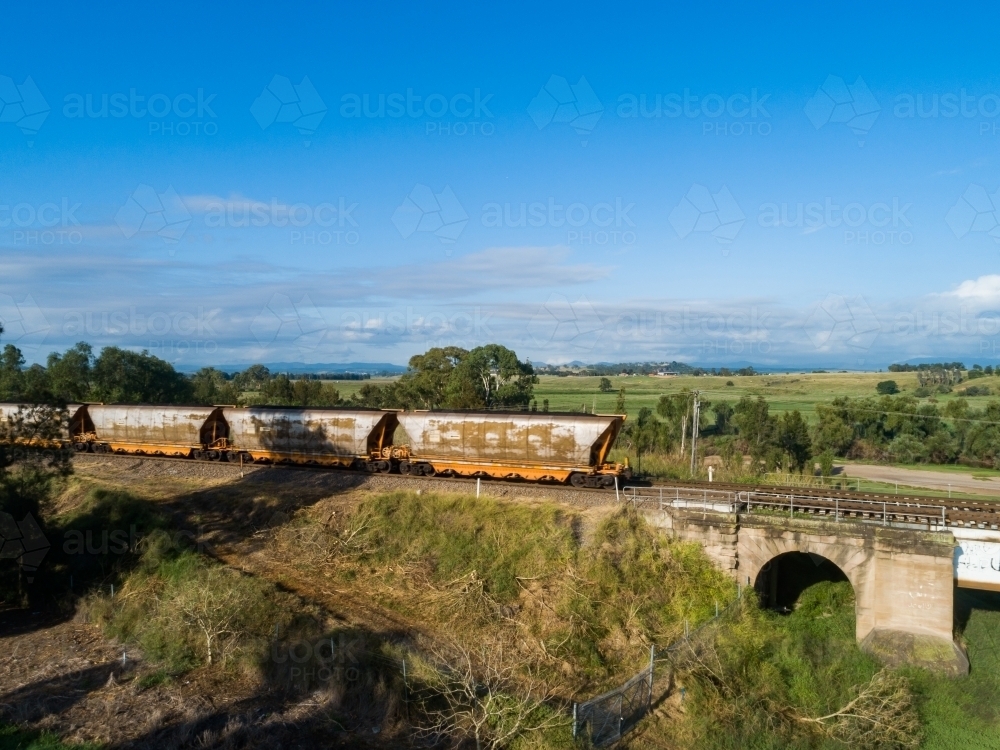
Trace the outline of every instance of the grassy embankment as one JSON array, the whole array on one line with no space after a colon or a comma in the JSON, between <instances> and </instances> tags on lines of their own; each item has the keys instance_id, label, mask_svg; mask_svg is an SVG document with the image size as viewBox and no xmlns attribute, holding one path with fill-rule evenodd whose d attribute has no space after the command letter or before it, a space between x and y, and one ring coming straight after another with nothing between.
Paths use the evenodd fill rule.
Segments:
<instances>
[{"instance_id":1,"label":"grassy embankment","mask_svg":"<svg viewBox=\"0 0 1000 750\"><path fill-rule=\"evenodd\" d=\"M62 520L63 528L138 523L148 533L137 557L114 574L119 582L114 600L99 584L85 599L85 610L108 634L141 647L158 670L143 678L150 682L205 670L258 680L265 689L325 691L329 700L321 706L338 722L350 727L356 714L378 708L382 725L402 736L413 729L398 711L401 685L395 659L410 659L410 698L423 708L409 715L416 724L433 720L455 675L442 666L465 652L482 668L505 666L502 694L518 695L528 684L550 696L550 707L537 706L529 719L550 726L512 741L512 747L568 747L567 726L554 707L600 692L641 668L650 642L670 643L682 632L684 619L698 623L733 595L732 586L696 546L671 542L631 512L581 512L549 503L512 504L486 498L408 493L364 496L347 510L334 511L320 502L270 531L265 554L252 564L253 574L239 574L191 550L167 543L170 529L149 503L120 493L92 492L82 506ZM914 671L888 677L853 641L853 595L848 584L822 583L806 591L793 615L782 617L747 606L739 617L717 629L696 660L682 660L675 678L688 694L683 708L650 719L630 741L631 747L840 747L859 731L859 720L811 722L850 703L866 685L875 696L891 695L894 720L904 727L918 716L928 747L943 748L956 736L968 747L985 747L1000 734L997 705L1000 694L1000 607L993 598L971 612L964 634L974 666L971 677L952 682ZM353 624L347 633L361 640L366 681L336 686L295 682L285 663L273 659L275 638L336 639L345 634L318 602L288 593L319 588L348 591L406 625L393 636ZM908 730L884 747L909 747L917 733ZM211 645L211 612L216 612L217 638ZM496 727L512 719L499 715Z\"/></svg>"}]
</instances>

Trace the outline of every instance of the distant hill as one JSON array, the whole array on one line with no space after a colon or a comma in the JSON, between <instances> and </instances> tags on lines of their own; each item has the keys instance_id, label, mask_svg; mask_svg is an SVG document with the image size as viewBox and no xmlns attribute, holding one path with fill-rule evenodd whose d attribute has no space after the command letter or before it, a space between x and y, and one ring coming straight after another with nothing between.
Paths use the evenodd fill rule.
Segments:
<instances>
[{"instance_id":1,"label":"distant hill","mask_svg":"<svg viewBox=\"0 0 1000 750\"><path fill-rule=\"evenodd\" d=\"M263 364L273 373L303 374L344 373L362 373L372 375L397 375L403 373L408 369L404 366L387 363L368 363L362 362L338 363L264 362ZM256 363L244 363L242 364L229 364L215 365L216 369L229 373L241 371ZM183 371L190 372L197 372L198 367L178 368Z\"/></svg>"}]
</instances>

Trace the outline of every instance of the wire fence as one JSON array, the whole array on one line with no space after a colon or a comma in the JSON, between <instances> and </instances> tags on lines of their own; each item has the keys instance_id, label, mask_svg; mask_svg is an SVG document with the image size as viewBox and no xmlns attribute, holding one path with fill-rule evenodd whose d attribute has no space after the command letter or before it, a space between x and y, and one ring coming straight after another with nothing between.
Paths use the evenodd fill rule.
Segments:
<instances>
[{"instance_id":1,"label":"wire fence","mask_svg":"<svg viewBox=\"0 0 1000 750\"><path fill-rule=\"evenodd\" d=\"M675 655L683 649L691 648L692 641L706 634L710 627L738 611L744 597L744 588L738 587L737 598L721 610L716 604L716 614L691 631L688 621L684 623L684 636L661 649L651 644L649 665L620 686L582 703L573 703L572 737L579 739L587 738L593 747L606 747L618 741L633 728L651 709L654 697L655 672L658 664L668 664L672 667Z\"/></svg>"}]
</instances>

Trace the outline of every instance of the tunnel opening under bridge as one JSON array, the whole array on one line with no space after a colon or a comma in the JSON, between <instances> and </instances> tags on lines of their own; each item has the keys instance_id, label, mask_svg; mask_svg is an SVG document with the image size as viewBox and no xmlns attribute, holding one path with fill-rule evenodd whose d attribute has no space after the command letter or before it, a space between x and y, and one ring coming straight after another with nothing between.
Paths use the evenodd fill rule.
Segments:
<instances>
[{"instance_id":1,"label":"tunnel opening under bridge","mask_svg":"<svg viewBox=\"0 0 1000 750\"><path fill-rule=\"evenodd\" d=\"M793 611L803 592L810 587L821 582L827 581L836 583L849 581L844 572L834 563L821 555L797 551L784 553L772 559L762 567L757 576L754 587L762 607L786 614Z\"/></svg>"}]
</instances>

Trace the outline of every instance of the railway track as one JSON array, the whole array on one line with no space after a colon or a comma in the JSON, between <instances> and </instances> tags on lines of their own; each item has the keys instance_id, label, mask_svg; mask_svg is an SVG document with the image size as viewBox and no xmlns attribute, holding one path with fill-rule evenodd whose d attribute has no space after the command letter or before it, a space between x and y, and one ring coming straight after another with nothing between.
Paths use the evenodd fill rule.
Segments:
<instances>
[{"instance_id":1,"label":"railway track","mask_svg":"<svg viewBox=\"0 0 1000 750\"><path fill-rule=\"evenodd\" d=\"M618 498L649 508L681 507L711 511L784 513L836 520L889 524L924 525L930 528L945 528L951 526L993 529L1000 529L1000 499L996 502L944 499L909 493L903 495L822 488L790 487L772 484L750 485L717 482L677 481L666 482L633 480L625 486L608 489L579 488L553 483L538 483L539 487L549 491L578 493L608 500L616 491ZM195 461L184 458L122 454L95 454L92 459L139 460L183 465L231 468L234 473L265 470L323 472L354 474L341 468L275 464L248 464L244 466L215 461ZM360 476L386 476L424 484L475 487L478 481L474 478L377 474L360 473ZM484 482L489 486L528 487L537 483L495 479L489 479Z\"/></svg>"},{"instance_id":2,"label":"railway track","mask_svg":"<svg viewBox=\"0 0 1000 750\"><path fill-rule=\"evenodd\" d=\"M675 507L711 507L720 509L725 506L750 512L757 510L831 518L835 520L858 520L886 524L925 525L932 528L953 527L1000 529L1000 502L957 500L918 495L911 493L903 495L818 488L789 487L771 484L752 486L729 483L675 482L665 483L655 482L646 487L628 488L630 498L635 502L669 504Z\"/></svg>"}]
</instances>

